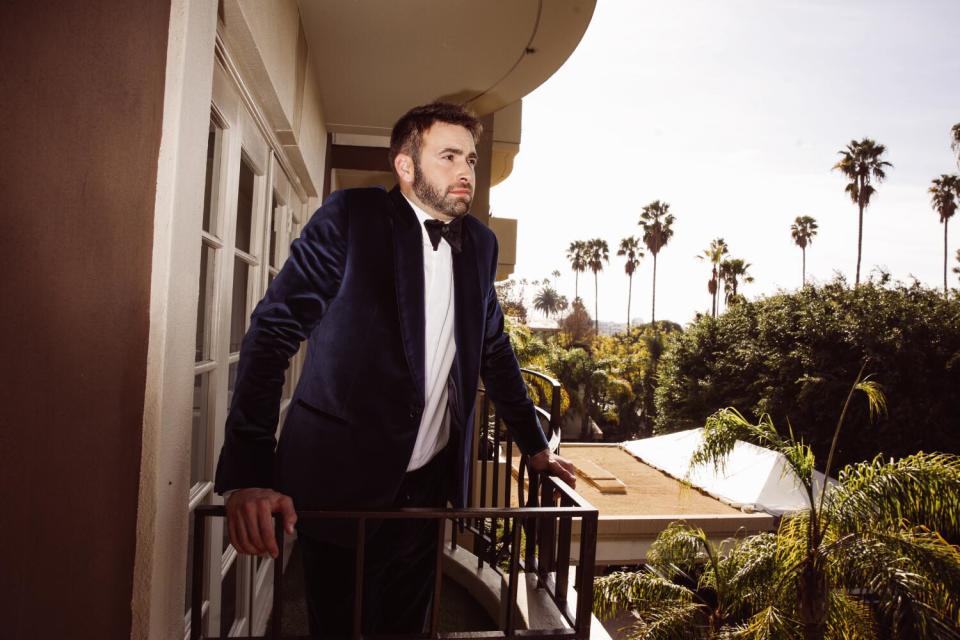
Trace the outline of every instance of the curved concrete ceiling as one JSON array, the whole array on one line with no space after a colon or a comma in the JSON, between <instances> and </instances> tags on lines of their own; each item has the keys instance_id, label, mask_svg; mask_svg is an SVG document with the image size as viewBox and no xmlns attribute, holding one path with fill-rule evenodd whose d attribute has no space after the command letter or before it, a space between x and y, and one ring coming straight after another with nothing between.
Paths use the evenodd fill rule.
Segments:
<instances>
[{"instance_id":1,"label":"curved concrete ceiling","mask_svg":"<svg viewBox=\"0 0 960 640\"><path fill-rule=\"evenodd\" d=\"M596 0L299 0L301 19L321 93L327 127L331 132L388 135L395 120L412 106L441 98L469 104L480 115L490 114L522 98L546 80L561 66L579 43L593 15Z\"/></svg>"}]
</instances>

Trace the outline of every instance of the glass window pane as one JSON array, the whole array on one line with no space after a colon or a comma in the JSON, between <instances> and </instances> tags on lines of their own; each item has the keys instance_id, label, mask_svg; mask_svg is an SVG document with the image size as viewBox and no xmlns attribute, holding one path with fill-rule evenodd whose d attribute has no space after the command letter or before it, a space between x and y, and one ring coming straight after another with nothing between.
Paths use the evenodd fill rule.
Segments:
<instances>
[{"instance_id":1,"label":"glass window pane","mask_svg":"<svg viewBox=\"0 0 960 640\"><path fill-rule=\"evenodd\" d=\"M210 373L206 373L195 376L194 388L193 415L191 459L191 486L208 479L207 468L207 458L209 387Z\"/></svg>"},{"instance_id":2,"label":"glass window pane","mask_svg":"<svg viewBox=\"0 0 960 640\"><path fill-rule=\"evenodd\" d=\"M214 272L215 250L201 242L201 261L199 279L195 361L200 362L210 359L212 319L212 313L215 281Z\"/></svg>"},{"instance_id":3,"label":"glass window pane","mask_svg":"<svg viewBox=\"0 0 960 640\"><path fill-rule=\"evenodd\" d=\"M230 345L229 349L231 353L238 352L245 332L248 314L247 310L249 270L249 265L238 257L235 257L232 298L230 332Z\"/></svg>"},{"instance_id":4,"label":"glass window pane","mask_svg":"<svg viewBox=\"0 0 960 640\"><path fill-rule=\"evenodd\" d=\"M205 193L203 215L203 229L213 234L216 234L216 219L213 202L214 171L216 164L216 158L219 151L220 130L212 120L209 125L205 187Z\"/></svg>"},{"instance_id":5,"label":"glass window pane","mask_svg":"<svg viewBox=\"0 0 960 640\"><path fill-rule=\"evenodd\" d=\"M237 222L235 246L244 252L251 253L251 238L253 207L254 172L245 158L241 157L241 164L237 203Z\"/></svg>"},{"instance_id":6,"label":"glass window pane","mask_svg":"<svg viewBox=\"0 0 960 640\"><path fill-rule=\"evenodd\" d=\"M269 258L268 265L276 267L276 256L277 234L276 230L278 222L277 218L278 214L278 208L276 194L274 193L272 198L271 209L271 218L269 226L270 231L269 252Z\"/></svg>"}]
</instances>

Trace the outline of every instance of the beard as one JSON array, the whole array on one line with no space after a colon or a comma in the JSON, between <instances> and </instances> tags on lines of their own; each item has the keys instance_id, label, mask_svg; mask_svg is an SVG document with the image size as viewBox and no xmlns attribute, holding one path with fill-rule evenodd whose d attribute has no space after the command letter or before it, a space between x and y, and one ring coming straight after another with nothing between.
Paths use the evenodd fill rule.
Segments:
<instances>
[{"instance_id":1,"label":"beard","mask_svg":"<svg viewBox=\"0 0 960 640\"><path fill-rule=\"evenodd\" d=\"M449 197L449 191L453 188L462 188L462 186L448 187L442 194L440 189L429 182L423 174L418 161L414 161L414 176L413 191L422 203L445 215L456 218L464 215L469 212L473 195L465 197L461 196Z\"/></svg>"}]
</instances>

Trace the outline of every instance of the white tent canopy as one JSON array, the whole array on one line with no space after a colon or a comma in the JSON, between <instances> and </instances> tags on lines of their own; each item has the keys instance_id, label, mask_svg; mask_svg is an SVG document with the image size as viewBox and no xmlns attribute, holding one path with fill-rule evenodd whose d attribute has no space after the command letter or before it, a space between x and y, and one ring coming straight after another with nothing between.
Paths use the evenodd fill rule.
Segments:
<instances>
[{"instance_id":1,"label":"white tent canopy","mask_svg":"<svg viewBox=\"0 0 960 640\"><path fill-rule=\"evenodd\" d=\"M703 437L703 429L694 429L644 439L624 442L621 447L639 460L676 478L690 483L718 499L746 512L763 511L777 516L809 507L808 498L800 483L780 453L738 440L722 468L715 471L711 465L701 465L690 470L689 465L693 453L700 447ZM815 493L817 498L825 475L814 470Z\"/></svg>"}]
</instances>

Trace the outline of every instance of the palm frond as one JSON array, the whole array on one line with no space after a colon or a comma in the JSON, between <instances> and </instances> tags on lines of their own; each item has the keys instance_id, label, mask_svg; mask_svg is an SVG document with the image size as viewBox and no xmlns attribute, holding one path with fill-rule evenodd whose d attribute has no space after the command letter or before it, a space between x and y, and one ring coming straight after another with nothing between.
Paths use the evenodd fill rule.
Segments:
<instances>
[{"instance_id":1,"label":"palm frond","mask_svg":"<svg viewBox=\"0 0 960 640\"><path fill-rule=\"evenodd\" d=\"M630 637L639 640L693 640L710 638L711 634L704 618L704 610L701 606L694 603L677 603L672 606L649 611L646 615L640 616L637 621L630 629Z\"/></svg>"},{"instance_id":2,"label":"palm frond","mask_svg":"<svg viewBox=\"0 0 960 640\"><path fill-rule=\"evenodd\" d=\"M937 535L923 530L905 529L896 534L849 536L843 545L837 546L834 556L838 577L847 589L862 594L872 605L882 625L894 633L894 637L952 637L943 633L947 630L960 631L957 622L960 611L956 583L960 570L958 551L947 544Z\"/></svg>"},{"instance_id":3,"label":"palm frond","mask_svg":"<svg viewBox=\"0 0 960 640\"><path fill-rule=\"evenodd\" d=\"M662 575L672 577L674 573L690 578L701 568L707 564L715 565L717 561L717 553L703 530L680 522L673 522L664 531L660 533L649 549L647 556L649 566Z\"/></svg>"},{"instance_id":4,"label":"palm frond","mask_svg":"<svg viewBox=\"0 0 960 640\"><path fill-rule=\"evenodd\" d=\"M746 624L736 629L732 629L720 636L725 639L750 640L799 640L801 636L798 622L794 620L784 611L774 606L768 606L757 613L748 620Z\"/></svg>"},{"instance_id":5,"label":"palm frond","mask_svg":"<svg viewBox=\"0 0 960 640\"><path fill-rule=\"evenodd\" d=\"M594 580L594 595L593 612L601 620L608 619L623 611L647 612L652 607L660 607L675 604L685 604L693 601L693 594L689 589L648 571L637 572L615 572L606 576L599 577Z\"/></svg>"},{"instance_id":6,"label":"palm frond","mask_svg":"<svg viewBox=\"0 0 960 640\"><path fill-rule=\"evenodd\" d=\"M877 628L870 607L862 601L854 598L840 590L834 590L829 595L829 606L827 623L828 631L828 637L840 640L874 640L878 635Z\"/></svg>"},{"instance_id":7,"label":"palm frond","mask_svg":"<svg viewBox=\"0 0 960 640\"><path fill-rule=\"evenodd\" d=\"M899 526L903 520L913 525L922 525L953 539L960 537L960 455L920 452L895 461L883 462L879 456L870 461L847 466L839 473L839 482L832 488L829 503L830 516L843 531L857 531L867 525L875 528L886 525Z\"/></svg>"}]
</instances>

